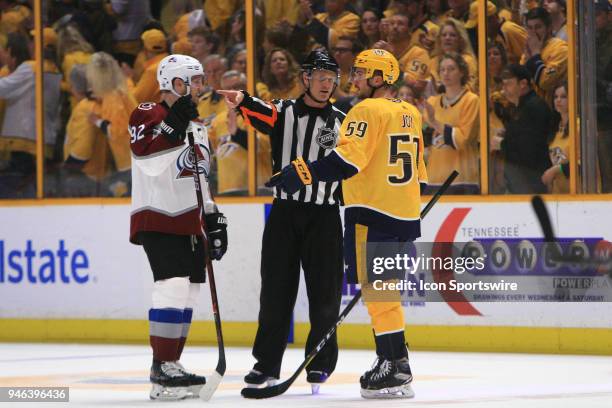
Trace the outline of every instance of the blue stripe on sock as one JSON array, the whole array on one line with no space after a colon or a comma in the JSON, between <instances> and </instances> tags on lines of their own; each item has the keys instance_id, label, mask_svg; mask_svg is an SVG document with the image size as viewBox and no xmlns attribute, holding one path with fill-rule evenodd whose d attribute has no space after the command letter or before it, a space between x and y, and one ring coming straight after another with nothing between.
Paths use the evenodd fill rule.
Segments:
<instances>
[{"instance_id":1,"label":"blue stripe on sock","mask_svg":"<svg viewBox=\"0 0 612 408\"><path fill-rule=\"evenodd\" d=\"M168 308L164 309L149 309L149 321L164 323L183 323L183 310L179 309Z\"/></svg>"},{"instance_id":2,"label":"blue stripe on sock","mask_svg":"<svg viewBox=\"0 0 612 408\"><path fill-rule=\"evenodd\" d=\"M183 310L183 323L191 323L192 320L193 310L194 309L188 308Z\"/></svg>"}]
</instances>

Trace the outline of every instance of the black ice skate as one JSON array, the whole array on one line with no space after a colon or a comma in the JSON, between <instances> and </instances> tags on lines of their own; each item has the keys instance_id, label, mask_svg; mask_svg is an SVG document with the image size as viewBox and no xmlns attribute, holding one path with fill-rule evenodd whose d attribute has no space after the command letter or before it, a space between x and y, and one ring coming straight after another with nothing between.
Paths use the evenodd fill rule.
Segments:
<instances>
[{"instance_id":1,"label":"black ice skate","mask_svg":"<svg viewBox=\"0 0 612 408\"><path fill-rule=\"evenodd\" d=\"M261 385L266 384L266 386L272 386L277 384L279 378L268 376L253 368L244 378L245 383L247 384L247 388L259 388Z\"/></svg>"},{"instance_id":2,"label":"black ice skate","mask_svg":"<svg viewBox=\"0 0 612 408\"><path fill-rule=\"evenodd\" d=\"M387 360L382 357L378 357L376 362L372 369L368 371L360 378L361 388L361 397L369 399L413 398L414 394L411 384L413 378L407 356L398 360Z\"/></svg>"},{"instance_id":3,"label":"black ice skate","mask_svg":"<svg viewBox=\"0 0 612 408\"><path fill-rule=\"evenodd\" d=\"M174 362L182 372L188 377L190 385L187 387L188 394L187 398L199 398L199 393L202 388L206 383L206 377L197 375L186 370L182 364L178 361Z\"/></svg>"},{"instance_id":4,"label":"black ice skate","mask_svg":"<svg viewBox=\"0 0 612 408\"><path fill-rule=\"evenodd\" d=\"M150 380L152 384L152 389L149 396L153 400L166 400L171 401L185 399L188 395L188 388L191 384L189 378L179 367L175 362L168 362L154 361L150 373Z\"/></svg>"},{"instance_id":5,"label":"black ice skate","mask_svg":"<svg viewBox=\"0 0 612 408\"><path fill-rule=\"evenodd\" d=\"M311 388L312 394L319 394L320 385L326 381L329 377L329 375L322 371L310 371L307 375L307 382L311 384Z\"/></svg>"}]
</instances>

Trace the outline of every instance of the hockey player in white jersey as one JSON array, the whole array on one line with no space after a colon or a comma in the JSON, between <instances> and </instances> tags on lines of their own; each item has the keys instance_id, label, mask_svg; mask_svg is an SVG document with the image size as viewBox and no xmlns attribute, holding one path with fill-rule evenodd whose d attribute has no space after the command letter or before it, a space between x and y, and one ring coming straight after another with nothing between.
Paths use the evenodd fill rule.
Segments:
<instances>
[{"instance_id":1,"label":"hockey player in white jersey","mask_svg":"<svg viewBox=\"0 0 612 408\"><path fill-rule=\"evenodd\" d=\"M198 114L195 102L205 86L205 77L201 64L192 57L176 54L165 57L158 65L157 76L161 92L161 102L141 103L130 116L130 124L132 159L132 203L130 237L132 243L143 246L152 269L154 281L152 299L152 307L149 311L150 339L153 355L150 379L152 386L150 399L174 400L198 396L199 390L207 381L204 377L187 372L179 361L188 334L194 308L201 283L205 282L206 256L219 261L227 250L227 221L210 197L207 180L210 166L210 150L205 126L197 120ZM186 137L188 132L194 133L204 204L204 214L198 209L193 176L195 161ZM210 252L205 254L201 216L205 217Z\"/></svg>"}]
</instances>

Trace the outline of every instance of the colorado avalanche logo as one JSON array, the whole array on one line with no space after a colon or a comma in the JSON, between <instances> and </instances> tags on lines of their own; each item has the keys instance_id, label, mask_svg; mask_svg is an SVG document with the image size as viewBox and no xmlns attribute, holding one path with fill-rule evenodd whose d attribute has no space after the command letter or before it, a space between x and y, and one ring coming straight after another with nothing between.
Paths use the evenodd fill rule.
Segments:
<instances>
[{"instance_id":1,"label":"colorado avalanche logo","mask_svg":"<svg viewBox=\"0 0 612 408\"><path fill-rule=\"evenodd\" d=\"M180 154L176 161L177 171L177 179L186 178L193 178L195 168L193 155L191 149L188 145ZM199 149L196 149L198 156L198 167L199 173L204 175L207 179L208 177L210 165L210 153L207 147L202 144L198 144Z\"/></svg>"},{"instance_id":2,"label":"colorado avalanche logo","mask_svg":"<svg viewBox=\"0 0 612 408\"><path fill-rule=\"evenodd\" d=\"M315 138L316 142L321 148L328 149L332 149L336 146L337 136L337 132L333 129L328 128L324 127L318 128L318 132Z\"/></svg>"}]
</instances>

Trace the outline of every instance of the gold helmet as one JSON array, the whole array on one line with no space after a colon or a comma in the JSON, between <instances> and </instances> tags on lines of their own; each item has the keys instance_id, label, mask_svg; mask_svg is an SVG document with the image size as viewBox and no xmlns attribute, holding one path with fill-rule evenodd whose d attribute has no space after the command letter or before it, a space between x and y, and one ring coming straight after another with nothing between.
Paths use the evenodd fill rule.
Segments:
<instances>
[{"instance_id":1,"label":"gold helmet","mask_svg":"<svg viewBox=\"0 0 612 408\"><path fill-rule=\"evenodd\" d=\"M381 49L370 49L362 51L358 54L354 61L353 68L362 68L366 70L365 77L367 79L373 77L376 71L381 71L384 82L390 85L394 84L398 80L400 73L399 64L396 58L388 51Z\"/></svg>"}]
</instances>

